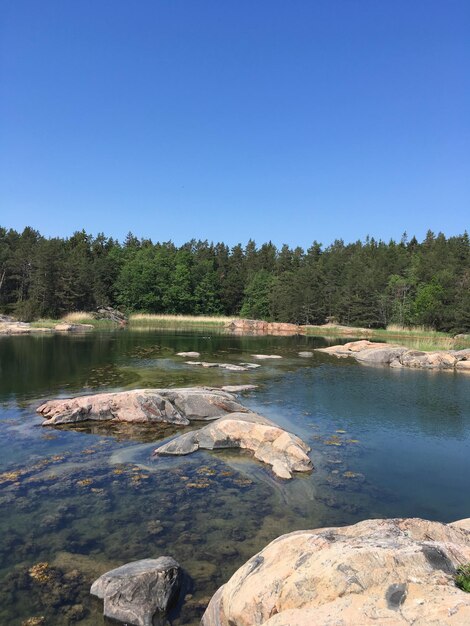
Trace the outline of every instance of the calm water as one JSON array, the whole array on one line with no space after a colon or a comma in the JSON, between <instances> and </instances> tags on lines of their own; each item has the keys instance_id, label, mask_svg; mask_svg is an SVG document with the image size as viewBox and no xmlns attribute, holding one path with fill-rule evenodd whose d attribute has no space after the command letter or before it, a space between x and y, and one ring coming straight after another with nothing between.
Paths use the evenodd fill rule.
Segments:
<instances>
[{"instance_id":1,"label":"calm water","mask_svg":"<svg viewBox=\"0 0 470 626\"><path fill-rule=\"evenodd\" d=\"M418 516L444 521L470 517L470 377L462 374L372 368L320 354L300 359L296 353L326 344L317 338L245 337L224 336L210 333L121 332L69 337L0 337L0 624L19 626L29 618L44 616L46 624L104 625L101 603L88 597L89 584L105 570L132 560L165 554L174 556L189 574L184 605L174 608L169 624L197 624L211 594L248 558L276 536L296 529L346 524L373 517ZM248 454L232 452L198 452L192 456L152 461L150 456L156 442L177 433L173 427L82 425L78 428L42 428L34 410L41 400L80 393L142 387L237 384L258 383L259 389L243 396L242 402L302 437L311 446L315 472L286 483L275 479L266 467L253 461ZM259 370L239 373L189 367L174 353L184 350L200 350L203 359L230 362L250 361L251 353L277 353L284 359L264 362Z\"/></svg>"}]
</instances>

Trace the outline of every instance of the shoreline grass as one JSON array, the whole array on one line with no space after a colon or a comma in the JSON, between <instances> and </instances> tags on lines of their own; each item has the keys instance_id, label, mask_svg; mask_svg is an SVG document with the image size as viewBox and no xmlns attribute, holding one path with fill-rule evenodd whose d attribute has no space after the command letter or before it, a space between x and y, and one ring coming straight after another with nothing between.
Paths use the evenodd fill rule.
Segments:
<instances>
[{"instance_id":1,"label":"shoreline grass","mask_svg":"<svg viewBox=\"0 0 470 626\"><path fill-rule=\"evenodd\" d=\"M405 327L397 325L389 325L384 329L374 329L349 327L343 326L326 325L324 326L304 326L306 336L319 336L345 338L353 338L374 339L394 342L398 341L411 348L423 351L450 350L454 350L470 348L470 339L458 338L457 340L447 333L422 326L418 327Z\"/></svg>"},{"instance_id":2,"label":"shoreline grass","mask_svg":"<svg viewBox=\"0 0 470 626\"><path fill-rule=\"evenodd\" d=\"M76 313L70 313L59 319L43 318L34 321L30 323L32 328L43 328L54 329L57 324L85 324L93 326L95 330L108 330L115 329L117 325L112 321L104 319L95 319L91 313L78 312Z\"/></svg>"},{"instance_id":3,"label":"shoreline grass","mask_svg":"<svg viewBox=\"0 0 470 626\"><path fill-rule=\"evenodd\" d=\"M226 323L231 321L234 317L220 316L199 316L185 315L163 314L153 314L138 313L129 315L129 328L160 328L179 329L201 327L224 327Z\"/></svg>"}]
</instances>

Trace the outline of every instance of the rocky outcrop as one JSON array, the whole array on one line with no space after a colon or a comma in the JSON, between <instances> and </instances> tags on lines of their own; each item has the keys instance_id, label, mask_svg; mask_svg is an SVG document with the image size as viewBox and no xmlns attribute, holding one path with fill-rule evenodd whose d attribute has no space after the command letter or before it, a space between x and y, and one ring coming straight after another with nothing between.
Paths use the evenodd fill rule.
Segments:
<instances>
[{"instance_id":1,"label":"rocky outcrop","mask_svg":"<svg viewBox=\"0 0 470 626\"><path fill-rule=\"evenodd\" d=\"M251 412L240 404L231 393L254 389L254 385L235 385L221 389L202 387L157 390L153 389L134 390L125 392L100 394L48 401L36 409L45 419L42 426L69 424L91 420L100 421L166 423L184 426L189 425L191 421L211 421L211 425L184 434L157 448L155 455L186 455L199 449L236 448L249 449L255 458L271 466L277 476L287 479L292 478L292 472L303 472L312 470L312 464L307 454L310 448L296 436L287 432L266 418Z\"/></svg>"},{"instance_id":2,"label":"rocky outcrop","mask_svg":"<svg viewBox=\"0 0 470 626\"><path fill-rule=\"evenodd\" d=\"M470 596L455 585L454 577L457 568L470 561L470 532L457 526L417 519L366 520L351 526L299 531L279 537L247 562L214 595L203 617L202 626L315 626L388 625L445 626L470 624Z\"/></svg>"},{"instance_id":3,"label":"rocky outcrop","mask_svg":"<svg viewBox=\"0 0 470 626\"><path fill-rule=\"evenodd\" d=\"M21 322L9 316L5 315L0 315L0 335L22 335L34 333L49 333L53 331L48 328L33 327L30 323L25 322Z\"/></svg>"},{"instance_id":4,"label":"rocky outcrop","mask_svg":"<svg viewBox=\"0 0 470 626\"><path fill-rule=\"evenodd\" d=\"M105 601L103 614L107 617L136 626L152 626L154 622L153 618L157 612L164 613L175 599L180 589L182 576L181 569L178 563L171 557L163 556L156 559L145 559L127 564L112 570L99 577L92 585L90 593Z\"/></svg>"},{"instance_id":5,"label":"rocky outcrop","mask_svg":"<svg viewBox=\"0 0 470 626\"><path fill-rule=\"evenodd\" d=\"M301 333L301 327L295 324L272 322L268 322L260 320L240 319L233 319L225 325L226 329L234 333L239 334L270 335L295 335Z\"/></svg>"},{"instance_id":6,"label":"rocky outcrop","mask_svg":"<svg viewBox=\"0 0 470 626\"><path fill-rule=\"evenodd\" d=\"M205 368L217 368L224 369L230 371L247 371L251 369L255 369L261 366L257 364L247 363L234 364L224 363L210 362L190 361L184 362L189 365L195 366L199 366Z\"/></svg>"},{"instance_id":7,"label":"rocky outcrop","mask_svg":"<svg viewBox=\"0 0 470 626\"><path fill-rule=\"evenodd\" d=\"M101 307L96 310L93 314L94 319L102 319L111 321L121 326L127 325L128 321L128 317L118 310L111 307Z\"/></svg>"},{"instance_id":8,"label":"rocky outcrop","mask_svg":"<svg viewBox=\"0 0 470 626\"><path fill-rule=\"evenodd\" d=\"M234 396L221 390L202 387L158 390L152 389L144 389L113 393L98 394L73 398L52 400L44 403L36 410L46 419L43 423L45 426L94 420L99 421L105 420L131 422L162 422L188 426L191 420L212 420L235 411L246 411L244 407L237 402Z\"/></svg>"},{"instance_id":9,"label":"rocky outcrop","mask_svg":"<svg viewBox=\"0 0 470 626\"><path fill-rule=\"evenodd\" d=\"M339 357L354 357L357 361L368 364L388 365L395 368L405 367L410 368L439 369L447 369L459 371L470 371L470 349L426 352L410 349L404 346L362 340L315 350Z\"/></svg>"},{"instance_id":10,"label":"rocky outcrop","mask_svg":"<svg viewBox=\"0 0 470 626\"><path fill-rule=\"evenodd\" d=\"M273 422L255 413L244 413L234 412L213 422L209 425L199 430L186 433L157 448L153 454L160 455L187 455L199 449L240 448L252 451L255 458L271 466L273 471L278 477L286 479L292 478L292 472L304 472L312 470L312 464L307 454L310 449L303 441L294 435L282 429Z\"/></svg>"}]
</instances>

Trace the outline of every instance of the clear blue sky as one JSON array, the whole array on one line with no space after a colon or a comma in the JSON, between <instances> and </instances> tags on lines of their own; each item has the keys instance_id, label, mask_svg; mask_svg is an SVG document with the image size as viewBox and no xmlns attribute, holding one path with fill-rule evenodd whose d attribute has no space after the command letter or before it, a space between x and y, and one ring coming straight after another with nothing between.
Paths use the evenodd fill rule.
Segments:
<instances>
[{"instance_id":1,"label":"clear blue sky","mask_svg":"<svg viewBox=\"0 0 470 626\"><path fill-rule=\"evenodd\" d=\"M382 239L399 238L404 230L423 239L428 228L450 235L463 232L470 220L470 0L57 0L2 0L0 7L0 225L20 229L29 224L48 236L69 234L83 228L95 234L100 231L122 239L130 229L138 236L181 243L195 237L235 244L249 239L306 246L315 238L327 245L335 238L355 240L369 234Z\"/></svg>"}]
</instances>

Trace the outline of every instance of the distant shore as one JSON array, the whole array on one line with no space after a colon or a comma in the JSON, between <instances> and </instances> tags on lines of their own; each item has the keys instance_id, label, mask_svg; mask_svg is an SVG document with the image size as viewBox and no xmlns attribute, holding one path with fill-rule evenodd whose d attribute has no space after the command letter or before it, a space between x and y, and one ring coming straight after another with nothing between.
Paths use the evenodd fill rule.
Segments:
<instances>
[{"instance_id":1,"label":"distant shore","mask_svg":"<svg viewBox=\"0 0 470 626\"><path fill-rule=\"evenodd\" d=\"M154 329L183 330L212 329L222 332L231 332L242 335L296 335L328 337L363 338L389 342L398 340L412 348L428 351L437 350L458 350L470 347L470 334L452 335L424 327L407 328L394 325L384 328L368 328L347 326L329 323L321 325L302 325L254 320L224 316L208 316L134 313L129 315L127 326L130 330L146 330ZM113 330L124 326L109 319L97 319L94 313L86 312L75 312L66 315L60 319L40 319L30 323L24 323L4 316L0 321L0 335L12 335L38 333Z\"/></svg>"}]
</instances>

